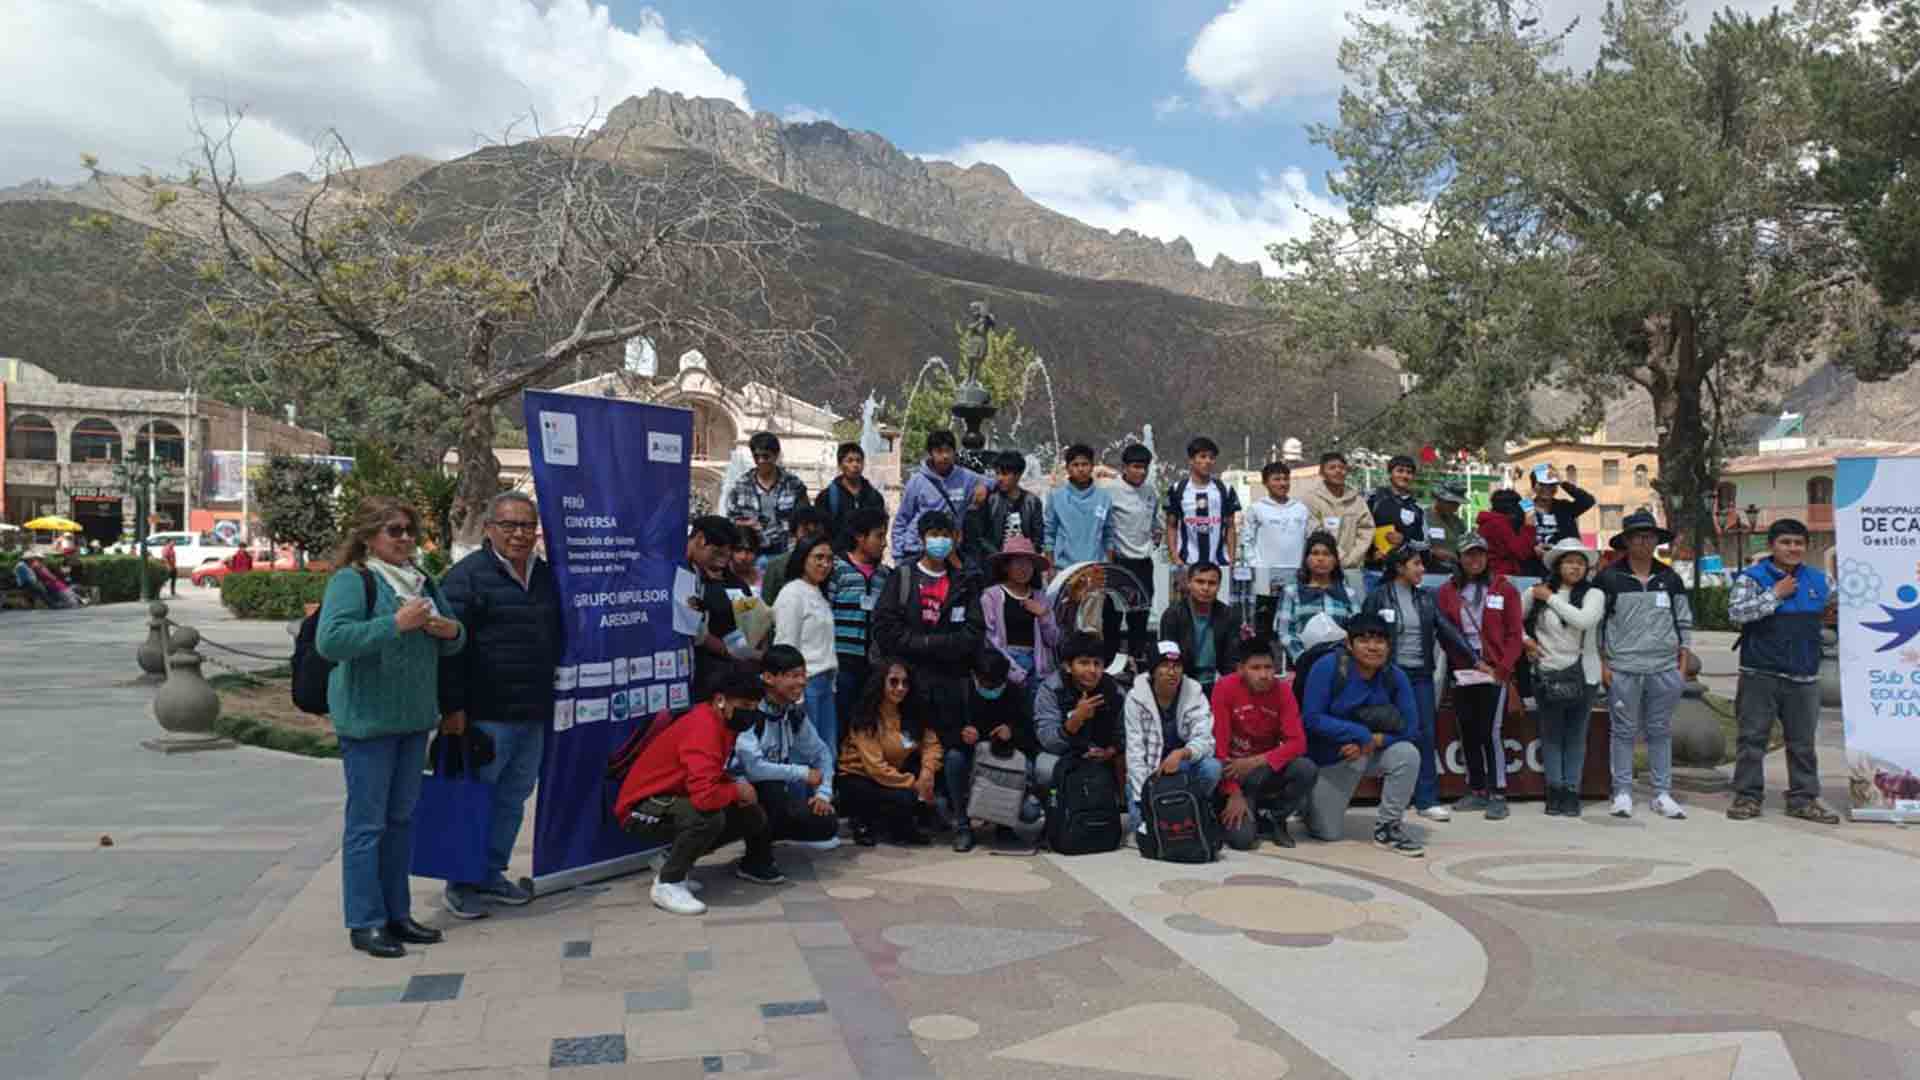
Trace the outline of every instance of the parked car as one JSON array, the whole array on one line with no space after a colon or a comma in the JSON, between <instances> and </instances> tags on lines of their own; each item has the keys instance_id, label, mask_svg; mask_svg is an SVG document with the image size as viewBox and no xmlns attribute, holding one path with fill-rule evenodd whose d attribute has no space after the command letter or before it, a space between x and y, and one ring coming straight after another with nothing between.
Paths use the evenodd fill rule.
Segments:
<instances>
[{"instance_id":1,"label":"parked car","mask_svg":"<svg viewBox=\"0 0 1920 1080\"><path fill-rule=\"evenodd\" d=\"M222 562L238 550L237 546L218 542L208 535L189 531L169 531L148 534L147 545L150 558L159 558L162 550L171 541L175 547L177 572L189 572L212 563ZM118 554L133 554L138 552L138 544L131 541L123 541L108 550Z\"/></svg>"},{"instance_id":2,"label":"parked car","mask_svg":"<svg viewBox=\"0 0 1920 1080\"><path fill-rule=\"evenodd\" d=\"M190 576L191 584L200 587L217 587L222 579L231 571L232 555L227 558L201 564L193 569ZM297 568L297 560L289 548L271 561L256 556L252 571L290 571Z\"/></svg>"}]
</instances>

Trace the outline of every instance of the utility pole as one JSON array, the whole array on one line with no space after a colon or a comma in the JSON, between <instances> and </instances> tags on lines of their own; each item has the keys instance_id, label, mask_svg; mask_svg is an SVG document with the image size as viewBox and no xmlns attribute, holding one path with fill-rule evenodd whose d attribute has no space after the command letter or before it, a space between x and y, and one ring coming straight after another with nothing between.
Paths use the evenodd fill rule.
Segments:
<instances>
[{"instance_id":1,"label":"utility pole","mask_svg":"<svg viewBox=\"0 0 1920 1080\"><path fill-rule=\"evenodd\" d=\"M190 531L192 518L192 486L195 473L193 451L194 405L194 392L190 384L183 396L184 412L184 433L182 486L183 490L183 513L179 528Z\"/></svg>"},{"instance_id":2,"label":"utility pole","mask_svg":"<svg viewBox=\"0 0 1920 1080\"><path fill-rule=\"evenodd\" d=\"M242 443L240 469L242 510L239 537L241 546L246 546L250 538L250 486L248 471L250 463L249 440L249 411L243 406L242 415Z\"/></svg>"}]
</instances>

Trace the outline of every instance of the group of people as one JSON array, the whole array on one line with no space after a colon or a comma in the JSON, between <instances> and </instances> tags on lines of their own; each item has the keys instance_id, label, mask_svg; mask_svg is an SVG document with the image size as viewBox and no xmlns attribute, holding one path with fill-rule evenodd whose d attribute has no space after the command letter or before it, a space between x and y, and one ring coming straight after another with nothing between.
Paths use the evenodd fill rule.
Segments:
<instances>
[{"instance_id":1,"label":"group of people","mask_svg":"<svg viewBox=\"0 0 1920 1080\"><path fill-rule=\"evenodd\" d=\"M751 439L754 468L725 494L724 513L694 518L685 548L697 618L692 708L646 730L612 808L621 826L659 846L651 902L670 913L700 914L696 860L735 839L745 843L733 872L758 885L783 882L774 845L837 846L845 818L854 843L924 845L943 827L961 853L976 847L972 773L984 764L1020 762L1027 781L1018 821L1038 823L1060 769L1111 768L1118 805L1140 829L1143 793L1162 775L1206 796L1232 848L1293 844L1292 819L1317 841L1336 841L1361 780L1381 781L1371 841L1408 857L1425 848L1404 817L1508 816L1502 724L1524 694L1536 703L1548 784L1547 814L1578 815L1590 707L1605 692L1611 723L1612 813L1631 816L1635 743L1646 742L1656 814L1684 817L1671 791L1671 721L1688 666L1692 621L1685 586L1655 550L1672 537L1646 512L1629 515L1605 565L1579 538L1576 519L1593 498L1544 468L1532 474L1532 500L1501 492L1471 526L1459 514L1467 492L1444 482L1422 506L1412 459L1394 459L1388 484L1366 497L1349 485L1343 455L1323 455L1317 483L1297 497L1286 465L1263 470L1264 494L1247 508L1214 472L1218 448L1204 437L1189 443L1186 470L1163 492L1148 488L1152 452L1127 446L1117 479L1099 484L1090 447L1065 450L1066 483L1045 499L1023 488L1024 456L994 458L992 480L960 463L952 433L937 430L891 516L856 443L839 447L839 475L815 495L782 465L775 435ZM352 523L318 619L317 651L337 663L328 692L348 777L345 914L355 948L386 957L441 934L412 920L405 886L411 810L430 733L481 733L491 750L478 774L495 785L488 877L447 885L445 907L463 919L531 899L505 872L542 757L562 639L554 573L537 552L538 513L529 495L508 492L489 506L485 542L437 584L412 566L418 514L397 500L371 499ZM1783 520L1769 537L1773 555L1735 583L1731 616L1742 624L1738 819L1758 814L1769 726L1780 722L1789 743L1788 813L1814 821L1838 820L1820 800L1811 739L1818 714L1818 613L1831 593L1823 574L1805 565L1806 528ZM1149 596L1088 626L1063 624L1044 588L1055 569L1092 561L1128 570ZM1469 793L1448 807L1439 800L1434 719L1447 692L1457 717ZM1169 606L1149 627L1154 555L1163 546L1176 574Z\"/></svg>"},{"instance_id":2,"label":"group of people","mask_svg":"<svg viewBox=\"0 0 1920 1080\"><path fill-rule=\"evenodd\" d=\"M45 557L35 552L22 555L15 564L13 571L13 585L25 595L31 606L54 610L82 607L83 602L78 592L71 585L67 577L50 565Z\"/></svg>"}]
</instances>

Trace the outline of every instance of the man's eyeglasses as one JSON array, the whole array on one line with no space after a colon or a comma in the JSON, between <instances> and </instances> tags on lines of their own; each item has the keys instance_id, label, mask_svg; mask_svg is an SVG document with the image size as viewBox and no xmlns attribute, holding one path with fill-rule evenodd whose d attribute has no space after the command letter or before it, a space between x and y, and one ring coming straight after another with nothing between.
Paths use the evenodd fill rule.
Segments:
<instances>
[{"instance_id":1,"label":"man's eyeglasses","mask_svg":"<svg viewBox=\"0 0 1920 1080\"><path fill-rule=\"evenodd\" d=\"M498 520L492 523L494 527L508 533L522 533L531 534L537 531L539 523L518 521Z\"/></svg>"},{"instance_id":2,"label":"man's eyeglasses","mask_svg":"<svg viewBox=\"0 0 1920 1080\"><path fill-rule=\"evenodd\" d=\"M393 539L411 538L417 535L416 527L410 524L389 524L384 527L383 531L386 536Z\"/></svg>"}]
</instances>

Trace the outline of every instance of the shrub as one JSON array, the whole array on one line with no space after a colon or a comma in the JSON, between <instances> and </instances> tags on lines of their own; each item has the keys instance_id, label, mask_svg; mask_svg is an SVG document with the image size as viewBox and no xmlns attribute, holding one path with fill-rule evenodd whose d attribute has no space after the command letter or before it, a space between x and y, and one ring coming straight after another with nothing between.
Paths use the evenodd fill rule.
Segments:
<instances>
[{"instance_id":1,"label":"shrub","mask_svg":"<svg viewBox=\"0 0 1920 1080\"><path fill-rule=\"evenodd\" d=\"M1693 591L1690 600L1695 630L1716 631L1734 631L1738 629L1731 621L1728 615L1730 589L1726 587L1702 587Z\"/></svg>"},{"instance_id":2,"label":"shrub","mask_svg":"<svg viewBox=\"0 0 1920 1080\"><path fill-rule=\"evenodd\" d=\"M302 618L307 604L318 604L323 597L330 573L309 571L255 571L244 573L228 573L221 578L220 590L223 604L239 618L286 620Z\"/></svg>"},{"instance_id":3,"label":"shrub","mask_svg":"<svg viewBox=\"0 0 1920 1080\"><path fill-rule=\"evenodd\" d=\"M281 727L270 722L243 714L222 715L216 719L214 726L218 733L246 745L317 758L338 758L340 754L338 739L334 734Z\"/></svg>"},{"instance_id":4,"label":"shrub","mask_svg":"<svg viewBox=\"0 0 1920 1080\"><path fill-rule=\"evenodd\" d=\"M88 586L98 589L100 603L137 601L141 598L139 560L138 555L100 555L79 557L73 560L74 571L72 581L76 586ZM157 595L163 588L168 576L167 568L159 560L150 558L146 563L152 592ZM10 584L19 558L18 553L9 553L0 557L0 574Z\"/></svg>"}]
</instances>

